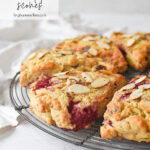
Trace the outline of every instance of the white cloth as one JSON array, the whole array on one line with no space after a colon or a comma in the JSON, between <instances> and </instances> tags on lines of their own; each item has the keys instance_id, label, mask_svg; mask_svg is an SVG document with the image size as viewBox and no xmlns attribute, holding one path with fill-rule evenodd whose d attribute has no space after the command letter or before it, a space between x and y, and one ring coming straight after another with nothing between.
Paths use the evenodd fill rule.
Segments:
<instances>
[{"instance_id":1,"label":"white cloth","mask_svg":"<svg viewBox=\"0 0 150 150\"><path fill-rule=\"evenodd\" d=\"M0 24L0 149L3 150L9 150L7 149L15 150L19 149L24 150L31 150L35 149L38 150L42 149L61 150L74 150L79 149L79 147L65 142L49 135L37 129L27 122L22 119L17 120L18 115L11 105L9 98L9 85L11 80L15 73L19 71L21 63L31 52L40 49L49 49L51 48L62 39L67 38L73 37L85 33L90 32L92 33L103 34L107 36L113 31L135 32L136 30L150 32L150 25L149 16L142 16L136 15L132 16L124 15L110 15L106 14L104 15L82 16L76 15L66 16L61 18L57 20L33 21L26 21L28 20L20 21L1 21ZM7 126L17 126L16 128Z\"/></svg>"}]
</instances>

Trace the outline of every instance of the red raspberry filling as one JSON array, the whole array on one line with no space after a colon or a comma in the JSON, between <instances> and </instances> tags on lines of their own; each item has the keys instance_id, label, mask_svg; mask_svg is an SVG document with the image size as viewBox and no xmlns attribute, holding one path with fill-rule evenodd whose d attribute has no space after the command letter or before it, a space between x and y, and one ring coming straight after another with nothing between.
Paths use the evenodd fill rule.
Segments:
<instances>
[{"instance_id":1,"label":"red raspberry filling","mask_svg":"<svg viewBox=\"0 0 150 150\"><path fill-rule=\"evenodd\" d=\"M112 127L113 127L113 124L111 120L104 119L103 124L106 124Z\"/></svg>"},{"instance_id":2,"label":"red raspberry filling","mask_svg":"<svg viewBox=\"0 0 150 150\"><path fill-rule=\"evenodd\" d=\"M137 83L136 82L135 87L137 90L138 86L142 86L140 85L146 84L143 80L142 82ZM138 79L133 79L128 83L133 83Z\"/></svg>"},{"instance_id":3,"label":"red raspberry filling","mask_svg":"<svg viewBox=\"0 0 150 150\"><path fill-rule=\"evenodd\" d=\"M123 94L120 98L120 100L124 100L128 98L130 98L128 97L132 94L130 93L127 93Z\"/></svg>"},{"instance_id":4,"label":"red raspberry filling","mask_svg":"<svg viewBox=\"0 0 150 150\"><path fill-rule=\"evenodd\" d=\"M68 112L70 113L71 117L71 124L76 125L76 126L73 130L73 131L77 131L84 128L88 125L95 122L98 118L97 110L96 109L95 105L91 106L88 106L83 109L80 108L76 105L80 102L76 102L70 101L68 108Z\"/></svg>"},{"instance_id":5,"label":"red raspberry filling","mask_svg":"<svg viewBox=\"0 0 150 150\"><path fill-rule=\"evenodd\" d=\"M150 84L150 81L146 81L145 84Z\"/></svg>"},{"instance_id":6,"label":"red raspberry filling","mask_svg":"<svg viewBox=\"0 0 150 150\"><path fill-rule=\"evenodd\" d=\"M136 88L138 88L138 86L145 84L142 82L140 82L135 84Z\"/></svg>"},{"instance_id":7,"label":"red raspberry filling","mask_svg":"<svg viewBox=\"0 0 150 150\"><path fill-rule=\"evenodd\" d=\"M51 82L50 80L54 77L48 77L48 78L38 81L36 85L35 90L42 89L40 88L45 88L49 86L53 86L59 83L58 81Z\"/></svg>"}]
</instances>

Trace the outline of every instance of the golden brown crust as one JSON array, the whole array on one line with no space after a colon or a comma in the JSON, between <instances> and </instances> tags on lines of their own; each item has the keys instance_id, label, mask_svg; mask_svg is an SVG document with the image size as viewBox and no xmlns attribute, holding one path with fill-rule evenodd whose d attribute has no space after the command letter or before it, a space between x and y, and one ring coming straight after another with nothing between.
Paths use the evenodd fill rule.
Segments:
<instances>
[{"instance_id":1,"label":"golden brown crust","mask_svg":"<svg viewBox=\"0 0 150 150\"><path fill-rule=\"evenodd\" d=\"M106 105L112 97L114 92L126 84L126 80L123 76L106 71L93 72L72 71L68 72L56 74L47 80L43 80L37 83L33 90L32 88L29 93L29 97L31 101L30 107L33 113L50 125L55 124L59 127L64 129L77 131L83 128L89 128L91 124L95 122L98 118L102 116L105 110ZM45 82L48 83L49 84L45 84ZM78 118L78 121L75 119ZM78 122L80 119L80 123Z\"/></svg>"},{"instance_id":2,"label":"golden brown crust","mask_svg":"<svg viewBox=\"0 0 150 150\"><path fill-rule=\"evenodd\" d=\"M80 53L81 54L85 53L87 57L91 57L95 56L95 59L100 58L102 59L102 62L108 64L108 69L106 64L106 69L108 70L116 73L119 72L121 73L126 71L127 67L127 64L123 56L119 50L114 43L107 38L93 34L87 34L85 35L79 36L73 39L67 39L55 46L55 49L60 50L69 50ZM97 54L96 54L91 50L95 49ZM92 51L93 53L93 54L89 52Z\"/></svg>"},{"instance_id":3,"label":"golden brown crust","mask_svg":"<svg viewBox=\"0 0 150 150\"><path fill-rule=\"evenodd\" d=\"M134 69L142 72L143 71L150 65L150 34L147 33L137 32L133 34L124 34L120 32L113 32L111 36L111 40L116 43L123 53L124 53L127 60L130 66L132 66Z\"/></svg>"},{"instance_id":4,"label":"golden brown crust","mask_svg":"<svg viewBox=\"0 0 150 150\"><path fill-rule=\"evenodd\" d=\"M119 50L114 43L112 43L109 39L99 36L88 34L89 35L80 36L73 39L67 39L58 44L53 50L49 51L44 50L40 50L32 54L24 61L22 65L21 70L20 82L22 86L28 87L32 87L32 83L35 81L42 79L55 73L74 69L77 70L88 71L92 71L103 70L103 69L111 71L115 73L120 72L120 73L126 71L127 67L127 64L123 56Z\"/></svg>"},{"instance_id":5,"label":"golden brown crust","mask_svg":"<svg viewBox=\"0 0 150 150\"><path fill-rule=\"evenodd\" d=\"M140 142L144 141L146 142L150 142L150 113L149 115L150 109L150 80L148 77L144 76L141 75L131 80L131 82L127 85L115 93L115 94L111 102L107 105L107 109L104 115L104 120L103 125L100 130L102 138L107 139L112 139L116 137L120 137L125 138L129 140L134 140Z\"/></svg>"}]
</instances>

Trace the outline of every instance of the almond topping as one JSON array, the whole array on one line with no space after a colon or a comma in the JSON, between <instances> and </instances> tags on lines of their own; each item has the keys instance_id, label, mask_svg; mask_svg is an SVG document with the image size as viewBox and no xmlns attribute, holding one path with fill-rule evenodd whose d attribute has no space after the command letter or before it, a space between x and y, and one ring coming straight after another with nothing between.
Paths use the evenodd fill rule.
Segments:
<instances>
[{"instance_id":1,"label":"almond topping","mask_svg":"<svg viewBox=\"0 0 150 150\"><path fill-rule=\"evenodd\" d=\"M35 52L31 54L28 58L29 59L33 58L34 56L35 58L36 53Z\"/></svg>"},{"instance_id":2,"label":"almond topping","mask_svg":"<svg viewBox=\"0 0 150 150\"><path fill-rule=\"evenodd\" d=\"M139 35L134 35L134 39L137 40L141 38Z\"/></svg>"},{"instance_id":3,"label":"almond topping","mask_svg":"<svg viewBox=\"0 0 150 150\"><path fill-rule=\"evenodd\" d=\"M57 77L59 79L65 79L69 77L70 76L65 75L62 75Z\"/></svg>"},{"instance_id":4,"label":"almond topping","mask_svg":"<svg viewBox=\"0 0 150 150\"><path fill-rule=\"evenodd\" d=\"M138 89L134 91L133 91L131 95L130 94L130 99L136 99L142 96L143 92L143 90L142 89Z\"/></svg>"},{"instance_id":5,"label":"almond topping","mask_svg":"<svg viewBox=\"0 0 150 150\"><path fill-rule=\"evenodd\" d=\"M84 41L88 41L96 39L94 38L96 37L87 36L89 37L86 37L82 40Z\"/></svg>"},{"instance_id":6,"label":"almond topping","mask_svg":"<svg viewBox=\"0 0 150 150\"><path fill-rule=\"evenodd\" d=\"M60 54L70 55L74 52L67 50L65 51L59 51Z\"/></svg>"},{"instance_id":7,"label":"almond topping","mask_svg":"<svg viewBox=\"0 0 150 150\"><path fill-rule=\"evenodd\" d=\"M128 47L132 46L135 42L135 39L133 38L129 40L128 40L126 44L127 48Z\"/></svg>"},{"instance_id":8,"label":"almond topping","mask_svg":"<svg viewBox=\"0 0 150 150\"><path fill-rule=\"evenodd\" d=\"M107 38L103 38L104 43L111 43L111 40Z\"/></svg>"},{"instance_id":9,"label":"almond topping","mask_svg":"<svg viewBox=\"0 0 150 150\"><path fill-rule=\"evenodd\" d=\"M64 71L66 72L57 73L52 76L58 76L65 75L70 71Z\"/></svg>"},{"instance_id":10,"label":"almond topping","mask_svg":"<svg viewBox=\"0 0 150 150\"><path fill-rule=\"evenodd\" d=\"M98 88L103 86L107 84L108 84L109 80L105 78L101 77L98 78L91 83L91 86L94 88Z\"/></svg>"},{"instance_id":11,"label":"almond topping","mask_svg":"<svg viewBox=\"0 0 150 150\"><path fill-rule=\"evenodd\" d=\"M98 35L94 37L94 39L98 39L103 37L100 35Z\"/></svg>"},{"instance_id":12,"label":"almond topping","mask_svg":"<svg viewBox=\"0 0 150 150\"><path fill-rule=\"evenodd\" d=\"M56 53L52 54L56 57L59 57L63 55L59 53L58 53Z\"/></svg>"},{"instance_id":13,"label":"almond topping","mask_svg":"<svg viewBox=\"0 0 150 150\"><path fill-rule=\"evenodd\" d=\"M87 82L92 82L93 80L90 75L86 74L88 73L83 72L82 75L82 76L85 80Z\"/></svg>"},{"instance_id":14,"label":"almond topping","mask_svg":"<svg viewBox=\"0 0 150 150\"><path fill-rule=\"evenodd\" d=\"M150 84L144 84L140 86L138 86L139 90L140 88L145 89L149 89L150 88Z\"/></svg>"},{"instance_id":15,"label":"almond topping","mask_svg":"<svg viewBox=\"0 0 150 150\"><path fill-rule=\"evenodd\" d=\"M42 58L46 53L47 52L42 52L38 54L37 58Z\"/></svg>"},{"instance_id":16,"label":"almond topping","mask_svg":"<svg viewBox=\"0 0 150 150\"><path fill-rule=\"evenodd\" d=\"M135 85L136 84L145 80L146 78L146 76L144 76L140 78L135 81Z\"/></svg>"},{"instance_id":17,"label":"almond topping","mask_svg":"<svg viewBox=\"0 0 150 150\"><path fill-rule=\"evenodd\" d=\"M74 84L69 87L68 88L68 92L73 92L75 94L80 94L87 93L91 90L86 86L85 86L78 84Z\"/></svg>"},{"instance_id":18,"label":"almond topping","mask_svg":"<svg viewBox=\"0 0 150 150\"><path fill-rule=\"evenodd\" d=\"M84 58L86 57L82 54L76 53L78 59L83 58Z\"/></svg>"},{"instance_id":19,"label":"almond topping","mask_svg":"<svg viewBox=\"0 0 150 150\"><path fill-rule=\"evenodd\" d=\"M122 37L129 37L133 36L133 34L123 34Z\"/></svg>"},{"instance_id":20,"label":"almond topping","mask_svg":"<svg viewBox=\"0 0 150 150\"><path fill-rule=\"evenodd\" d=\"M73 79L77 81L79 81L81 80L77 77L73 76L69 76L69 79Z\"/></svg>"},{"instance_id":21,"label":"almond topping","mask_svg":"<svg viewBox=\"0 0 150 150\"><path fill-rule=\"evenodd\" d=\"M97 41L96 44L103 48L108 50L109 48L110 50L110 45L106 43L100 42L102 41Z\"/></svg>"},{"instance_id":22,"label":"almond topping","mask_svg":"<svg viewBox=\"0 0 150 150\"><path fill-rule=\"evenodd\" d=\"M135 84L133 83L129 84L128 84L122 88L121 89L121 90L132 89L135 87Z\"/></svg>"},{"instance_id":23,"label":"almond topping","mask_svg":"<svg viewBox=\"0 0 150 150\"><path fill-rule=\"evenodd\" d=\"M92 48L91 47L88 51L91 55L96 56L98 54L96 49Z\"/></svg>"}]
</instances>

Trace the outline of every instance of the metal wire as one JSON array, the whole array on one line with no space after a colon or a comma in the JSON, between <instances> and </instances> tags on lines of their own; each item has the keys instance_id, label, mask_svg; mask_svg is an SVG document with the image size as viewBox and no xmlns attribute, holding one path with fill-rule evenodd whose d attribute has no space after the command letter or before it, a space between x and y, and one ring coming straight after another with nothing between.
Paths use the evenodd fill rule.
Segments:
<instances>
[{"instance_id":1,"label":"metal wire","mask_svg":"<svg viewBox=\"0 0 150 150\"><path fill-rule=\"evenodd\" d=\"M19 114L26 120L32 124L36 127L53 136L73 144L78 145L92 149L101 150L110 150L108 149L115 150L129 150L127 149L134 150L149 150L150 148L150 144L148 143L139 143L131 141L125 140L116 140L118 139L112 140L105 140L100 137L99 130L102 120L96 123L89 129L84 129L80 131L76 132L70 131L64 131L55 126L49 126L41 120L38 118L30 111L29 106L30 101L28 95L28 90L20 86L19 82L19 78L20 72L18 72L11 81L9 93L10 95L10 99L14 107ZM129 71L126 75L130 79L129 74L134 74Z\"/></svg>"}]
</instances>

